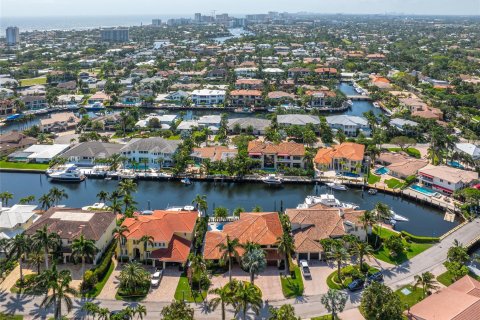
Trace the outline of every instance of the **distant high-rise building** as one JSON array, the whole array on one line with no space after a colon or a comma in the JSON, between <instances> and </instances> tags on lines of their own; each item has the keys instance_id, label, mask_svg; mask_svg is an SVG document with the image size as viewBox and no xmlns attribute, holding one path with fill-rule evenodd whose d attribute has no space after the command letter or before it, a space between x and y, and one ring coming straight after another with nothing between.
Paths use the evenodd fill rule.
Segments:
<instances>
[{"instance_id":1,"label":"distant high-rise building","mask_svg":"<svg viewBox=\"0 0 480 320\"><path fill-rule=\"evenodd\" d=\"M9 26L11 27L7 27L6 32L6 39L7 45L12 46L16 45L19 40L19 28L14 26Z\"/></svg>"},{"instance_id":2,"label":"distant high-rise building","mask_svg":"<svg viewBox=\"0 0 480 320\"><path fill-rule=\"evenodd\" d=\"M129 40L129 29L127 28L115 27L117 28L105 28L100 30L101 36L101 40L107 42L128 42Z\"/></svg>"},{"instance_id":3,"label":"distant high-rise building","mask_svg":"<svg viewBox=\"0 0 480 320\"><path fill-rule=\"evenodd\" d=\"M200 23L202 19L202 17L201 13L195 13L195 17L194 19L196 23Z\"/></svg>"},{"instance_id":4,"label":"distant high-rise building","mask_svg":"<svg viewBox=\"0 0 480 320\"><path fill-rule=\"evenodd\" d=\"M160 26L162 24L162 20L160 19L152 19L152 26Z\"/></svg>"}]
</instances>

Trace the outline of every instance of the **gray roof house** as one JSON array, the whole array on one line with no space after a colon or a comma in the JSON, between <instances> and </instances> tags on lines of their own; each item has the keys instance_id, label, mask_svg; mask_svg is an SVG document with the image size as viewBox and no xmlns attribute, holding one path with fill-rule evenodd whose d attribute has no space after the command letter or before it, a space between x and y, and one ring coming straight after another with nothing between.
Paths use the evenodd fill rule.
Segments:
<instances>
[{"instance_id":1,"label":"gray roof house","mask_svg":"<svg viewBox=\"0 0 480 320\"><path fill-rule=\"evenodd\" d=\"M400 131L404 131L406 125L411 127L415 127L418 126L418 123L413 121L399 118L395 118L390 121L390 125L394 126L395 127Z\"/></svg>"},{"instance_id":2,"label":"gray roof house","mask_svg":"<svg viewBox=\"0 0 480 320\"><path fill-rule=\"evenodd\" d=\"M95 164L95 160L100 159L105 159L110 157L114 154L119 153L124 145L115 143L108 143L96 141L90 141L77 144L62 154L61 157L68 159L69 162L74 163L80 166L91 166Z\"/></svg>"},{"instance_id":3,"label":"gray roof house","mask_svg":"<svg viewBox=\"0 0 480 320\"><path fill-rule=\"evenodd\" d=\"M334 116L329 116L325 118L329 126L334 130L338 130L342 129L347 136L355 137L358 133L362 133L366 136L371 136L371 129L369 126L368 122L365 118L357 116L345 115L336 115Z\"/></svg>"},{"instance_id":4,"label":"gray roof house","mask_svg":"<svg viewBox=\"0 0 480 320\"><path fill-rule=\"evenodd\" d=\"M278 115L277 117L277 121L279 125L287 126L291 125L295 125L304 126L308 124L318 125L320 124L320 120L318 116L313 115L299 114L287 114L283 115Z\"/></svg>"},{"instance_id":5,"label":"gray roof house","mask_svg":"<svg viewBox=\"0 0 480 320\"><path fill-rule=\"evenodd\" d=\"M258 135L262 135L264 134L267 127L270 126L271 122L270 120L250 117L246 117L248 118L241 118L229 119L228 122L228 129L231 133L233 131L236 125L240 126L242 132L247 132L248 128L252 126L253 130L252 134Z\"/></svg>"},{"instance_id":6,"label":"gray roof house","mask_svg":"<svg viewBox=\"0 0 480 320\"><path fill-rule=\"evenodd\" d=\"M120 149L121 154L126 157L130 163L137 162L147 166L150 168L167 167L173 165L173 156L182 142L179 140L167 140L160 137L152 137L148 138L133 140Z\"/></svg>"}]
</instances>

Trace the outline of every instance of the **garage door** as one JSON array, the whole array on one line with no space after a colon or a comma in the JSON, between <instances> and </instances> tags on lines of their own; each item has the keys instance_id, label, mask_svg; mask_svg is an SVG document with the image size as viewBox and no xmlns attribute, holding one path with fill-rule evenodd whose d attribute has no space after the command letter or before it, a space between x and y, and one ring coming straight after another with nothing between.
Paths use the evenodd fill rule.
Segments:
<instances>
[{"instance_id":1,"label":"garage door","mask_svg":"<svg viewBox=\"0 0 480 320\"><path fill-rule=\"evenodd\" d=\"M307 260L308 258L308 253L299 253L299 260Z\"/></svg>"},{"instance_id":2,"label":"garage door","mask_svg":"<svg viewBox=\"0 0 480 320\"><path fill-rule=\"evenodd\" d=\"M320 257L318 252L316 253L310 253L310 260L319 260Z\"/></svg>"}]
</instances>

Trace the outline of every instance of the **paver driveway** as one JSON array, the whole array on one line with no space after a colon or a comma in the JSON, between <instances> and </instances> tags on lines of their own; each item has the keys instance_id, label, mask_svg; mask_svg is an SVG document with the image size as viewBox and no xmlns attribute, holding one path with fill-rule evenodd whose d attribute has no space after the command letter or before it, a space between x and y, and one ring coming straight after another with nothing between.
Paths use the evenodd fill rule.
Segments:
<instances>
[{"instance_id":1,"label":"paver driveway","mask_svg":"<svg viewBox=\"0 0 480 320\"><path fill-rule=\"evenodd\" d=\"M156 288L151 288L145 300L146 301L171 302L174 298L175 293L181 274L177 267L171 267L173 268L168 268L164 270L162 279L159 286Z\"/></svg>"},{"instance_id":2,"label":"paver driveway","mask_svg":"<svg viewBox=\"0 0 480 320\"><path fill-rule=\"evenodd\" d=\"M267 267L265 271L255 278L254 283L257 286L261 289L264 300L271 300L269 301L284 299L281 286L280 273L277 267ZM212 277L212 283L211 288L217 288L225 286L229 280L229 276L228 272L221 275ZM248 273L243 271L240 267L234 266L232 269L232 279L236 279L242 281L251 281ZM215 296L208 295L206 299L210 299Z\"/></svg>"},{"instance_id":3,"label":"paver driveway","mask_svg":"<svg viewBox=\"0 0 480 320\"><path fill-rule=\"evenodd\" d=\"M332 264L327 264L326 262L314 261L309 261L309 266L311 274L311 278L303 278L304 286L304 295L309 296L323 294L328 291L328 287L326 281L327 277L336 270L335 269Z\"/></svg>"}]
</instances>

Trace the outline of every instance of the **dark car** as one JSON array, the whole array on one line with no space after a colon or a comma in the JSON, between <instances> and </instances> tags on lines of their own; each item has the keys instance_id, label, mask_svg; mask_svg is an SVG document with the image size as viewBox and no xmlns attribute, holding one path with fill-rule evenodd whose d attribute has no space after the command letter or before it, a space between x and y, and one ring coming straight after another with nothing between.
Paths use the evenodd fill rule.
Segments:
<instances>
[{"instance_id":1,"label":"dark car","mask_svg":"<svg viewBox=\"0 0 480 320\"><path fill-rule=\"evenodd\" d=\"M347 287L349 291L356 291L361 290L364 286L364 280L360 279L355 279L357 280L352 281Z\"/></svg>"},{"instance_id":2,"label":"dark car","mask_svg":"<svg viewBox=\"0 0 480 320\"><path fill-rule=\"evenodd\" d=\"M368 277L368 281L371 282L382 282L383 280L383 276L382 272L379 271L379 272L373 274Z\"/></svg>"}]
</instances>

